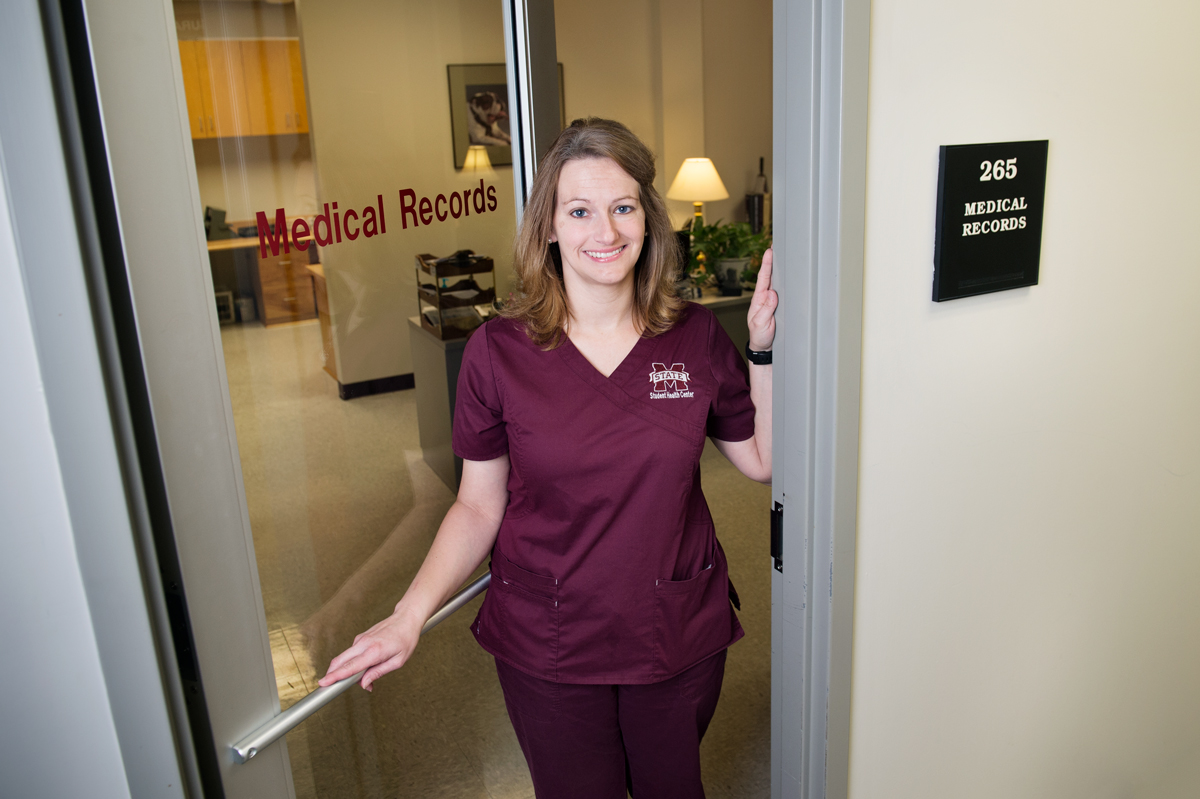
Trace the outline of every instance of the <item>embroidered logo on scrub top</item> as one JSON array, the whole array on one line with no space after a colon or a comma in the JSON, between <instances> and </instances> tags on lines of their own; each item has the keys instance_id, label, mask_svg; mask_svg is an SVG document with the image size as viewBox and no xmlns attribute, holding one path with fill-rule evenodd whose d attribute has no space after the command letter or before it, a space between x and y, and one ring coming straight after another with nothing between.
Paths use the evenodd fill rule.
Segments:
<instances>
[{"instance_id":1,"label":"embroidered logo on scrub top","mask_svg":"<svg viewBox=\"0 0 1200 799\"><path fill-rule=\"evenodd\" d=\"M649 381L653 383L650 399L685 398L693 397L694 393L688 389L688 382L690 378L683 363L672 364L669 370L664 363L653 363Z\"/></svg>"}]
</instances>

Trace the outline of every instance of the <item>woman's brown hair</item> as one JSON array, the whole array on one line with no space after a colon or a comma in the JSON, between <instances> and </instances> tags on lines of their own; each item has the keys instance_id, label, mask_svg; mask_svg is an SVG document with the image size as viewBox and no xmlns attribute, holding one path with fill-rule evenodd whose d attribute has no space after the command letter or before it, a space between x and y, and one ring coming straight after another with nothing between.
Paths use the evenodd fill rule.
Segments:
<instances>
[{"instance_id":1,"label":"woman's brown hair","mask_svg":"<svg viewBox=\"0 0 1200 799\"><path fill-rule=\"evenodd\" d=\"M589 158L610 158L638 183L641 204L645 214L647 236L635 269L633 321L646 337L669 331L683 305L674 292L680 261L677 241L664 202L653 185L656 173L653 152L620 122L596 118L574 120L555 140L540 165L527 202L520 231L514 245L514 267L517 278L517 292L503 310L503 315L521 321L532 341L551 350L559 345L570 313L557 253L547 240L551 236L560 173L567 161Z\"/></svg>"}]
</instances>

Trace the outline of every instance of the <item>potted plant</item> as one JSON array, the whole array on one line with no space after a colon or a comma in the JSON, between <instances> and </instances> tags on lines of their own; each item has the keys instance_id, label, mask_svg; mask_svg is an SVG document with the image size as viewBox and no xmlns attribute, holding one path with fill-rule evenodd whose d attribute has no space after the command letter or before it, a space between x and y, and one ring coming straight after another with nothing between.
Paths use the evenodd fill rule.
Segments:
<instances>
[{"instance_id":1,"label":"potted plant","mask_svg":"<svg viewBox=\"0 0 1200 799\"><path fill-rule=\"evenodd\" d=\"M723 295L741 295L741 282L754 279L763 254L770 245L770 234L765 228L761 233L754 233L748 223L743 222L724 224L720 220L712 225L693 224L691 230L692 236L691 259L688 272L699 285L710 282L714 276L719 281Z\"/></svg>"}]
</instances>

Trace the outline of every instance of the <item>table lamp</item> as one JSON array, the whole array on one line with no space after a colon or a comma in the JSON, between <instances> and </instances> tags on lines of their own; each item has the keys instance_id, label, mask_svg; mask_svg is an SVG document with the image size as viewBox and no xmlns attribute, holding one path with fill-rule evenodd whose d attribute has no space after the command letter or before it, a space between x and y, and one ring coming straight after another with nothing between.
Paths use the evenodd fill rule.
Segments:
<instances>
[{"instance_id":1,"label":"table lamp","mask_svg":"<svg viewBox=\"0 0 1200 799\"><path fill-rule=\"evenodd\" d=\"M698 225L703 223L703 202L727 199L729 195L711 160L707 158L687 158L679 170L666 195L668 199L693 201L695 215L693 222L693 229Z\"/></svg>"},{"instance_id":2,"label":"table lamp","mask_svg":"<svg viewBox=\"0 0 1200 799\"><path fill-rule=\"evenodd\" d=\"M464 172L472 173L489 174L493 171L487 151L486 147L482 145L470 145L465 156L463 167Z\"/></svg>"}]
</instances>

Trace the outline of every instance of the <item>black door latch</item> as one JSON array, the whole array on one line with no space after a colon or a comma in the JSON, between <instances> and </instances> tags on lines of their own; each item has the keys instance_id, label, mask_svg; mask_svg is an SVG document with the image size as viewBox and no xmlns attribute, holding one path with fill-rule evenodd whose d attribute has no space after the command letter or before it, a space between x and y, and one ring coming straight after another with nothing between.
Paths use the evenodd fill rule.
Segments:
<instances>
[{"instance_id":1,"label":"black door latch","mask_svg":"<svg viewBox=\"0 0 1200 799\"><path fill-rule=\"evenodd\" d=\"M783 505L776 501L770 515L770 544L771 556L774 561L774 568L782 574L783 568Z\"/></svg>"}]
</instances>

